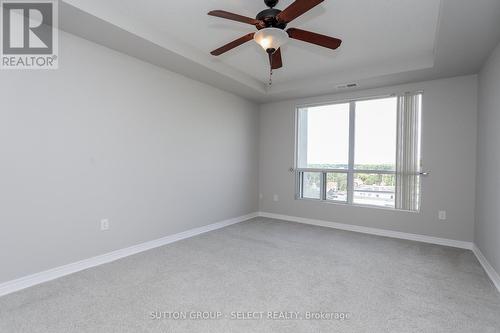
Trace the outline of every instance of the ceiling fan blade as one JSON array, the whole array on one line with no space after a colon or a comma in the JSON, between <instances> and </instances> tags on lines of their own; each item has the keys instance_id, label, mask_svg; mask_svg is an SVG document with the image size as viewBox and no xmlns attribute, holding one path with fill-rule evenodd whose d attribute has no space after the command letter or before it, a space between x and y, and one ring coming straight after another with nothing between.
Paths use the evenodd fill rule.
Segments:
<instances>
[{"instance_id":1,"label":"ceiling fan blade","mask_svg":"<svg viewBox=\"0 0 500 333\"><path fill-rule=\"evenodd\" d=\"M314 44L324 47L329 48L334 50L341 46L342 40L335 38L315 33L295 28L291 28L287 30L289 37L295 39Z\"/></svg>"},{"instance_id":2,"label":"ceiling fan blade","mask_svg":"<svg viewBox=\"0 0 500 333\"><path fill-rule=\"evenodd\" d=\"M269 58L272 70L277 69L283 67L281 52L280 48L273 53L274 54L269 54Z\"/></svg>"},{"instance_id":3,"label":"ceiling fan blade","mask_svg":"<svg viewBox=\"0 0 500 333\"><path fill-rule=\"evenodd\" d=\"M319 4L325 0L297 0L288 7L276 16L277 21L283 23L288 23L300 16Z\"/></svg>"},{"instance_id":4,"label":"ceiling fan blade","mask_svg":"<svg viewBox=\"0 0 500 333\"><path fill-rule=\"evenodd\" d=\"M217 56L218 56L230 50L247 42L253 39L254 35L254 33L250 33L246 35L227 44L211 52L212 55Z\"/></svg>"},{"instance_id":5,"label":"ceiling fan blade","mask_svg":"<svg viewBox=\"0 0 500 333\"><path fill-rule=\"evenodd\" d=\"M240 22L245 23L252 25L257 25L261 23L261 21L248 17L236 14L221 10L216 10L208 12L208 15L227 19Z\"/></svg>"}]
</instances>

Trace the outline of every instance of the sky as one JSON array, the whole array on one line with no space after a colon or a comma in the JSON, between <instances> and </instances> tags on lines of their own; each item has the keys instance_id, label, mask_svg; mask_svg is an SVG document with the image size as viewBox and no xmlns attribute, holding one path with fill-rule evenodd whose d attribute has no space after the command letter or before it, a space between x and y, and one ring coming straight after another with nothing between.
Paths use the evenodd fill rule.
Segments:
<instances>
[{"instance_id":1,"label":"sky","mask_svg":"<svg viewBox=\"0 0 500 333\"><path fill-rule=\"evenodd\" d=\"M355 160L355 164L395 164L396 152L397 99L397 97L356 102ZM349 128L349 103L307 108L308 112L308 164L348 164Z\"/></svg>"}]
</instances>

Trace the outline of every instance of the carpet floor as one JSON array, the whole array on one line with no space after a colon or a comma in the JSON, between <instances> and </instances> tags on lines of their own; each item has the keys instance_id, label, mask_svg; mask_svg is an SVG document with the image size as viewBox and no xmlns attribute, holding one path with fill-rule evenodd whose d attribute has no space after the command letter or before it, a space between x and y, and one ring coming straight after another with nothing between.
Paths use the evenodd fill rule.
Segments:
<instances>
[{"instance_id":1,"label":"carpet floor","mask_svg":"<svg viewBox=\"0 0 500 333\"><path fill-rule=\"evenodd\" d=\"M49 282L0 298L0 332L93 332L218 332L433 332L500 332L500 297L471 251L409 241L393 239L262 218L252 220L171 244Z\"/></svg>"}]
</instances>

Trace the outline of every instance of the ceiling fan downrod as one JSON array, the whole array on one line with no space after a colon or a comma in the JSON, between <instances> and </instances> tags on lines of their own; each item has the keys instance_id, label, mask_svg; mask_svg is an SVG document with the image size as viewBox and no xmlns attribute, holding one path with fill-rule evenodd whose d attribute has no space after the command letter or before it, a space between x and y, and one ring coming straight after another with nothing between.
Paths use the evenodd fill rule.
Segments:
<instances>
[{"instance_id":1,"label":"ceiling fan downrod","mask_svg":"<svg viewBox=\"0 0 500 333\"><path fill-rule=\"evenodd\" d=\"M265 4L270 8L273 8L278 4L279 0L264 0Z\"/></svg>"},{"instance_id":2,"label":"ceiling fan downrod","mask_svg":"<svg viewBox=\"0 0 500 333\"><path fill-rule=\"evenodd\" d=\"M270 48L265 51L268 53L270 61L270 69L269 80L268 84L269 88L272 86L272 82L273 68L273 55L276 51L275 49L271 48Z\"/></svg>"}]
</instances>

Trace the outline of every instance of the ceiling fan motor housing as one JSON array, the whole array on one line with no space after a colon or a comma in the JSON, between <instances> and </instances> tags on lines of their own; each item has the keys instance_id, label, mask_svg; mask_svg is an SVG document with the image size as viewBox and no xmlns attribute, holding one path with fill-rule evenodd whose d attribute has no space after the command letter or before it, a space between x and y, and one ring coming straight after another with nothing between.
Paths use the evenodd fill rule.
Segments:
<instances>
[{"instance_id":1,"label":"ceiling fan motor housing","mask_svg":"<svg viewBox=\"0 0 500 333\"><path fill-rule=\"evenodd\" d=\"M277 9L271 8L264 10L257 14L256 19L264 22L265 26L257 26L257 29L269 28L270 27L282 29L285 29L287 25L286 23L279 22L276 18L276 16L282 11Z\"/></svg>"}]
</instances>

